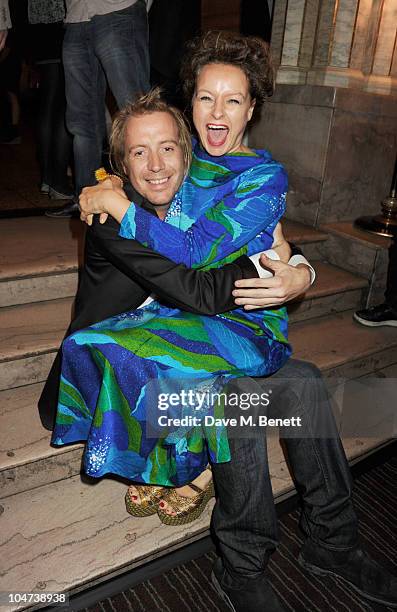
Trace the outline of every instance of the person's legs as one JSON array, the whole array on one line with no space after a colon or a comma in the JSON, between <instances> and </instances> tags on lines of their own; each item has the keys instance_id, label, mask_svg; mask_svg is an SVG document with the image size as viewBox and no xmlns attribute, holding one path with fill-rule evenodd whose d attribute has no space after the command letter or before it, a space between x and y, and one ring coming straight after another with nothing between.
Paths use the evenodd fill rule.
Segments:
<instances>
[{"instance_id":1,"label":"person's legs","mask_svg":"<svg viewBox=\"0 0 397 612\"><path fill-rule=\"evenodd\" d=\"M355 320L361 324L369 327L388 326L397 327L397 236L392 241L389 251L389 263L387 275L387 282L385 294L385 299L384 303L365 309L355 312L353 316Z\"/></svg>"},{"instance_id":2,"label":"person's legs","mask_svg":"<svg viewBox=\"0 0 397 612\"><path fill-rule=\"evenodd\" d=\"M258 393L272 391L270 406L266 409L251 408L251 415L266 414L270 418L286 418L301 417L302 428L292 426L281 431L295 483L303 501L302 528L307 538L299 560L304 567L314 573L335 575L366 598L392 605L397 604L397 580L386 570L375 563L358 545L358 523L351 499L352 486L350 472L336 426L325 385L317 368L308 363L291 360L278 372L267 379L239 379L238 392ZM220 544L221 570L215 565L214 570L215 578L226 596L232 600L236 610L256 610L255 603L250 607L249 601L254 591L256 600L262 592L264 598L271 598L273 604L268 609L279 610L279 605L262 575L267 561L276 546L277 532L263 432L256 434L255 438L251 432L251 439L233 439L233 433L229 431L232 454L231 463L213 465L213 471L218 497L214 512L214 530Z\"/></svg>"},{"instance_id":3,"label":"person's legs","mask_svg":"<svg viewBox=\"0 0 397 612\"><path fill-rule=\"evenodd\" d=\"M55 62L44 63L37 65L40 72L40 100L37 125L37 135L38 155L42 178L42 182L61 193L66 194L70 191L70 187L67 170L72 150L72 139L70 134L66 131L65 118L66 105L65 98L64 75L61 62Z\"/></svg>"},{"instance_id":4,"label":"person's legs","mask_svg":"<svg viewBox=\"0 0 397 612\"><path fill-rule=\"evenodd\" d=\"M358 532L358 523L351 499L352 493L352 481L349 468L337 428L324 381L318 368L312 364L296 360L289 360L285 366L269 379L261 381L261 386L272 388L272 398L267 415L272 418L286 418L301 417L301 425L282 428L280 435L284 442L288 460L297 489L301 496L303 504L301 526L306 536L318 544L334 550L349 550L357 544Z\"/></svg>"},{"instance_id":5,"label":"person's legs","mask_svg":"<svg viewBox=\"0 0 397 612\"><path fill-rule=\"evenodd\" d=\"M304 504L302 526L307 536L323 545L338 549L349 549L357 543L357 520L351 501L351 476L332 412L325 386L318 369L311 364L290 359L277 373L268 378L256 379L240 379L234 383L238 393L259 393L272 389L271 401L267 410L260 406L261 414L267 413L269 417L290 418L300 415L305 431L298 428L283 432L287 436L284 440L294 478ZM219 496L214 511L213 522L226 568L237 579L255 577L262 572L271 553L275 550L277 543L277 531L266 449L266 434L264 430L259 435L236 439L236 432L229 430L232 458L231 463L213 464L213 472ZM259 410L252 407L250 412L256 420Z\"/></svg>"},{"instance_id":6,"label":"person's legs","mask_svg":"<svg viewBox=\"0 0 397 612\"><path fill-rule=\"evenodd\" d=\"M150 72L148 42L148 31L146 5L142 0L138 0L134 5L123 10L110 13L105 15L95 16L92 20L92 27L95 53L100 62L105 73L110 88L116 100L118 107L121 108L138 94L146 93L150 87Z\"/></svg>"},{"instance_id":7,"label":"person's legs","mask_svg":"<svg viewBox=\"0 0 397 612\"><path fill-rule=\"evenodd\" d=\"M385 303L397 313L397 235L393 240L391 245L389 249L389 263L387 277L387 285L385 295Z\"/></svg>"},{"instance_id":8,"label":"person's legs","mask_svg":"<svg viewBox=\"0 0 397 612\"><path fill-rule=\"evenodd\" d=\"M98 60L93 52L92 24L89 22L77 24L67 24L63 47L63 59L65 74L65 88L67 104L66 115L66 126L73 136L73 144L75 171L75 194L77 198L83 187L96 183L94 172L101 164L102 145L105 122L105 76Z\"/></svg>"},{"instance_id":9,"label":"person's legs","mask_svg":"<svg viewBox=\"0 0 397 612\"><path fill-rule=\"evenodd\" d=\"M212 468L217 496L212 518L212 526L218 542L223 564L233 583L243 585L247 580L256 578L262 574L272 553L276 548L278 540L278 531L267 457L267 444L265 434L255 437L238 437L233 429L229 428L229 442L232 461L224 463L213 463ZM254 379L242 378L228 385L227 393L254 393L258 388L258 384ZM241 413L238 408L225 408L226 415L238 418Z\"/></svg>"},{"instance_id":10,"label":"person's legs","mask_svg":"<svg viewBox=\"0 0 397 612\"><path fill-rule=\"evenodd\" d=\"M212 463L212 469L216 491L216 501L212 517L212 526L217 542L220 555L213 568L212 580L218 593L235 611L254 612L265 609L271 612L280 612L284 609L272 589L265 573L267 564L278 543L278 529L268 464L266 436L264 432L254 433L252 428L247 431L239 431L230 427L228 431L231 456L231 461L226 463ZM242 378L231 382L226 389L229 395L234 394L239 397L243 394L262 393L258 379ZM244 413L236 406L228 406L225 411L227 417L234 417L239 421L240 415L257 417L259 410L251 408L250 413ZM260 414L266 415L267 409L262 406Z\"/></svg>"}]
</instances>

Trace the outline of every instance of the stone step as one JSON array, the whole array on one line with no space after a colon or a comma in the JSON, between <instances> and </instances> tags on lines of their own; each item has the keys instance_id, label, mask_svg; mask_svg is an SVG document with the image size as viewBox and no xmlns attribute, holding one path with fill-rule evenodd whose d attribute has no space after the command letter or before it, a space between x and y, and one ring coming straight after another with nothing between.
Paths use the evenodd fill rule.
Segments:
<instances>
[{"instance_id":1,"label":"stone step","mask_svg":"<svg viewBox=\"0 0 397 612\"><path fill-rule=\"evenodd\" d=\"M21 386L45 380L56 350L63 338L71 316L72 298L63 299L3 308L1 312L0 335L0 390Z\"/></svg>"},{"instance_id":2,"label":"stone step","mask_svg":"<svg viewBox=\"0 0 397 612\"><path fill-rule=\"evenodd\" d=\"M52 219L41 215L41 217L27 217L20 219L4 219L0 221L0 228L2 236L2 243L0 253L0 281L35 276L64 273L77 270L81 243L84 235L84 225L77 219Z\"/></svg>"},{"instance_id":3,"label":"stone step","mask_svg":"<svg viewBox=\"0 0 397 612\"><path fill-rule=\"evenodd\" d=\"M3 308L0 326L0 390L11 388L45 380L51 363L51 354L58 348L70 320L73 298L64 298L50 301L25 304ZM366 285L366 281L340 269L319 262L315 264L317 271L317 279L315 284L308 292L304 301L291 306L291 321L321 316L330 312L360 307L362 300L362 292Z\"/></svg>"},{"instance_id":4,"label":"stone step","mask_svg":"<svg viewBox=\"0 0 397 612\"><path fill-rule=\"evenodd\" d=\"M322 244L328 240L328 234L323 231L293 220L285 219L282 222L284 234L287 240L299 246L307 259L311 261L323 259L323 256L321 248Z\"/></svg>"},{"instance_id":5,"label":"stone step","mask_svg":"<svg viewBox=\"0 0 397 612\"><path fill-rule=\"evenodd\" d=\"M77 219L52 219L45 217L31 217L20 219L0 220L0 230L4 236L0 250L0 307L50 300L74 296L77 289L77 269L82 260L82 254L84 234L84 225ZM285 220L284 226L285 233L288 239L302 246L306 256L312 258L311 247L327 239L327 234L301 224ZM29 241L29 249L25 248L27 237Z\"/></svg>"},{"instance_id":6,"label":"stone step","mask_svg":"<svg viewBox=\"0 0 397 612\"><path fill-rule=\"evenodd\" d=\"M371 328L360 325L352 319L353 311L344 312L318 318L304 322L298 322L292 326L289 337L296 357L316 364L325 376L351 379L363 376L397 363L397 328L385 327Z\"/></svg>"},{"instance_id":7,"label":"stone step","mask_svg":"<svg viewBox=\"0 0 397 612\"><path fill-rule=\"evenodd\" d=\"M42 486L30 491L22 492L0 500L2 532L8 536L2 540L0 547L2 566L0 591L39 592L67 592L71 595L129 571L208 535L213 501L209 503L200 518L188 525L176 527L163 525L156 515L144 518L131 517L126 511L124 506L125 484L112 479L103 479L93 485L82 482L79 476ZM277 439L271 439L269 451L269 464L272 477L272 486L276 501L290 495L294 488ZM354 460L384 443L383 441L349 440L343 441L349 458ZM4 612L32 607L28 604L4 606Z\"/></svg>"},{"instance_id":8,"label":"stone step","mask_svg":"<svg viewBox=\"0 0 397 612\"><path fill-rule=\"evenodd\" d=\"M3 497L38 487L48 483L74 476L80 472L83 444L75 444L57 448L50 446L51 433L42 427L38 413L37 405L44 383L38 383L0 392L0 490Z\"/></svg>"},{"instance_id":9,"label":"stone step","mask_svg":"<svg viewBox=\"0 0 397 612\"><path fill-rule=\"evenodd\" d=\"M50 434L41 427L37 410L37 402L43 384L33 384L0 392L0 478L2 496L10 495L54 481L67 478L80 472L81 445L54 448L49 446ZM389 328L366 328L353 321L351 311L293 325L290 335L295 357L316 363L332 384L334 376L338 383L341 378L357 378L372 374L376 371L387 368L384 375L392 378L397 376L389 367L397 365L397 329ZM343 416L341 407L339 417Z\"/></svg>"},{"instance_id":10,"label":"stone step","mask_svg":"<svg viewBox=\"0 0 397 612\"><path fill-rule=\"evenodd\" d=\"M84 225L77 219L53 219L44 217L28 217L20 219L5 219L0 221L0 230L4 236L0 250L0 307L74 296L77 288L77 273L78 265L82 260L84 232Z\"/></svg>"},{"instance_id":11,"label":"stone step","mask_svg":"<svg viewBox=\"0 0 397 612\"><path fill-rule=\"evenodd\" d=\"M369 281L369 290L365 306L369 307L382 302L385 289L389 259L388 250L391 243L391 239L363 231L355 227L353 222L344 221L325 224L320 227L328 233L328 240L317 244L319 258L365 278Z\"/></svg>"},{"instance_id":12,"label":"stone step","mask_svg":"<svg viewBox=\"0 0 397 612\"><path fill-rule=\"evenodd\" d=\"M313 262L316 272L316 280L314 284L306 293L303 300L293 303L288 306L289 317L291 323L314 318L337 312L353 309L358 309L363 305L368 287L368 282L363 278L341 269L319 261Z\"/></svg>"}]
</instances>

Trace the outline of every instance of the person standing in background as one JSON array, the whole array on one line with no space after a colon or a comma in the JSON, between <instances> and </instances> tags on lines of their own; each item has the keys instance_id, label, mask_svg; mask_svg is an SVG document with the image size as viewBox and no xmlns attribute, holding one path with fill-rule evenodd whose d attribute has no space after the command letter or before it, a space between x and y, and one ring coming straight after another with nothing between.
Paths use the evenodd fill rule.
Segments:
<instances>
[{"instance_id":1,"label":"person standing in background","mask_svg":"<svg viewBox=\"0 0 397 612\"><path fill-rule=\"evenodd\" d=\"M72 138L65 125L66 104L64 78L62 62L63 21L65 14L64 1L59 0L28 0L28 16L32 46L33 58L39 77L39 104L36 129L37 145L37 152L41 175L40 190L54 200L69 199L73 198L73 192L68 175L68 167L72 157Z\"/></svg>"},{"instance_id":2,"label":"person standing in background","mask_svg":"<svg viewBox=\"0 0 397 612\"><path fill-rule=\"evenodd\" d=\"M149 42L151 73L151 86L161 86L164 92L164 96L168 103L184 110L184 101L179 76L181 59L183 55L181 51L184 49L186 42L200 33L201 25L201 0L153 0L149 12Z\"/></svg>"},{"instance_id":3,"label":"person standing in background","mask_svg":"<svg viewBox=\"0 0 397 612\"><path fill-rule=\"evenodd\" d=\"M397 235L395 235L389 248L389 264L387 274L387 279L386 290L384 296L384 302L373 307L354 312L353 318L359 323L368 327L388 326L397 327Z\"/></svg>"},{"instance_id":4,"label":"person standing in background","mask_svg":"<svg viewBox=\"0 0 397 612\"><path fill-rule=\"evenodd\" d=\"M73 137L73 143L75 174L75 194L73 199L60 209L45 213L52 217L69 217L78 214L78 197L83 187L95 184L95 170L102 165L102 145L106 131L105 106L106 84L108 84L119 109L139 93L148 92L150 85L150 79L147 14L145 0L66 0L65 35L63 45L63 60L65 76L66 105L66 125Z\"/></svg>"},{"instance_id":5,"label":"person standing in background","mask_svg":"<svg viewBox=\"0 0 397 612\"><path fill-rule=\"evenodd\" d=\"M0 143L10 145L20 144L21 140L20 133L20 86L25 46L26 30L26 12L23 6L14 1L10 6L8 0L0 0ZM17 25L9 35L9 31L13 20Z\"/></svg>"}]
</instances>

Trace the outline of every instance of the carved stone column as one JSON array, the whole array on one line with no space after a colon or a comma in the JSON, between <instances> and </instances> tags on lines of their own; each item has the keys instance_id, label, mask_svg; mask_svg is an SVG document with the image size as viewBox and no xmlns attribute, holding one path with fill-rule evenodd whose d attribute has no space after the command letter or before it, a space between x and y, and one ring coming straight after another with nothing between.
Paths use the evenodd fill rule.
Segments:
<instances>
[{"instance_id":1,"label":"carved stone column","mask_svg":"<svg viewBox=\"0 0 397 612\"><path fill-rule=\"evenodd\" d=\"M276 0L273 23L272 40L272 52L277 65L277 83L321 85L355 88L383 94L397 93L397 46L396 42L397 0L295 0L291 2L284 0Z\"/></svg>"}]
</instances>

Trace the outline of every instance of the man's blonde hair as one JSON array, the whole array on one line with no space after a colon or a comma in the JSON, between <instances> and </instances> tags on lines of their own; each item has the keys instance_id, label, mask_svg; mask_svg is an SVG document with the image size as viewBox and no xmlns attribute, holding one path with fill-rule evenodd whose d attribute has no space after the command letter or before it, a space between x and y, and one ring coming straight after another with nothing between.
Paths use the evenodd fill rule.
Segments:
<instances>
[{"instance_id":1,"label":"man's blonde hair","mask_svg":"<svg viewBox=\"0 0 397 612\"><path fill-rule=\"evenodd\" d=\"M110 139L110 148L111 164L114 171L125 180L128 180L125 170L127 163L125 155L125 132L127 123L130 118L142 116L156 112L164 112L170 114L176 123L178 129L179 143L182 149L184 166L184 174L186 175L191 164L192 156L191 138L189 129L183 114L176 108L167 104L161 97L162 92L161 88L157 87L132 102L128 102L126 106L117 113L113 121Z\"/></svg>"}]
</instances>

